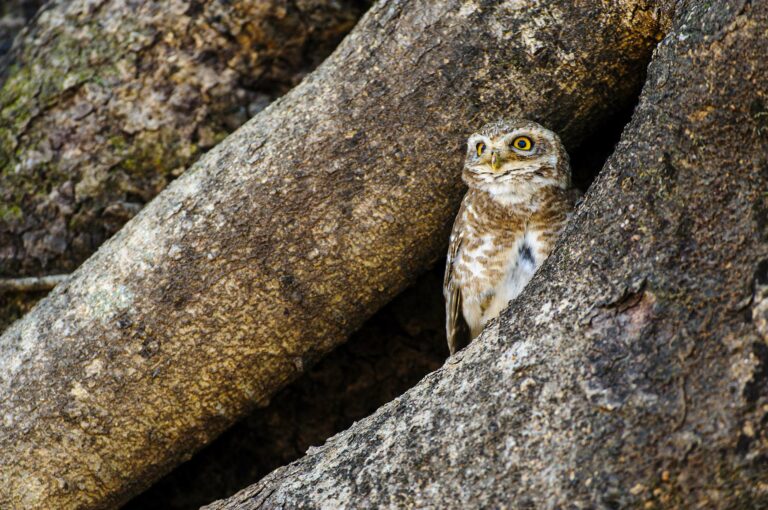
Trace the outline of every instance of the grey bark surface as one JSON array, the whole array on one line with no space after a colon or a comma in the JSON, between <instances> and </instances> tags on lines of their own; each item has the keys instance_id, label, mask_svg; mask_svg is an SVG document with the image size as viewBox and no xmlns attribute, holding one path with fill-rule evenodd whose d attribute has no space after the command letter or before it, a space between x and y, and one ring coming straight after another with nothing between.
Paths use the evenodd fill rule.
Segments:
<instances>
[{"instance_id":1,"label":"grey bark surface","mask_svg":"<svg viewBox=\"0 0 768 510\"><path fill-rule=\"evenodd\" d=\"M279 470L230 499L208 506L209 510L268 508L768 508L768 302L768 173L768 38L768 3L719 1L690 3L677 11L673 29L658 46L639 105L621 141L549 260L524 292L480 338L413 389L296 462Z\"/></svg>"},{"instance_id":2,"label":"grey bark surface","mask_svg":"<svg viewBox=\"0 0 768 510\"><path fill-rule=\"evenodd\" d=\"M192 162L301 79L329 54L362 14L366 2L351 0L272 0L200 1L56 0L49 3L21 35L0 75L0 277L24 277L72 271ZM38 294L2 292L0 296L0 331L39 299Z\"/></svg>"},{"instance_id":3,"label":"grey bark surface","mask_svg":"<svg viewBox=\"0 0 768 510\"><path fill-rule=\"evenodd\" d=\"M526 115L556 129L571 146L634 95L659 32L657 13L644 1L603 2L543 0L522 5L506 3L415 0L377 3L329 60L294 89L202 157L190 170L176 180L49 296L0 338L0 507L97 508L118 505L206 443L255 405L265 405L276 391L337 344L443 254L449 224L463 192L459 176L463 139L473 127L503 115Z\"/></svg>"}]
</instances>

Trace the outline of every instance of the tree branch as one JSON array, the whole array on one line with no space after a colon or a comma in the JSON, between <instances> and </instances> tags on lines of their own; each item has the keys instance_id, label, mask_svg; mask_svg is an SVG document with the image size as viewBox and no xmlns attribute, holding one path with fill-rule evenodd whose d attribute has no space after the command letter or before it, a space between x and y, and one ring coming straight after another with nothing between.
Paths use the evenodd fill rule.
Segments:
<instances>
[{"instance_id":1,"label":"tree branch","mask_svg":"<svg viewBox=\"0 0 768 510\"><path fill-rule=\"evenodd\" d=\"M0 247L13 247L0 253L0 276L14 276L71 272L183 170L223 138L293 86L328 55L363 13L364 3L352 0L309 0L289 3L284 0L178 1L167 2L110 0L94 3L83 0L49 1L27 30L21 33L13 50L0 63ZM19 310L31 308L38 295L17 296L14 306L5 310L0 304L0 332ZM87 58L82 50L83 38L99 42L88 46ZM40 3L27 0L15 0L10 7Z\"/></svg>"},{"instance_id":2,"label":"tree branch","mask_svg":"<svg viewBox=\"0 0 768 510\"><path fill-rule=\"evenodd\" d=\"M71 276L68 274L63 275L49 275L37 277L11 278L0 279L0 292L25 292L48 291L52 289L57 285L67 280Z\"/></svg>"}]
</instances>

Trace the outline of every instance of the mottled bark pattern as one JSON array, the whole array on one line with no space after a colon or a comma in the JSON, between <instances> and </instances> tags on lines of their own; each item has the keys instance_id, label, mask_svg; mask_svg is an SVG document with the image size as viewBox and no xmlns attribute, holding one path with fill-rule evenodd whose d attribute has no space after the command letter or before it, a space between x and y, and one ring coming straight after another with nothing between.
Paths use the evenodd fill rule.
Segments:
<instances>
[{"instance_id":1,"label":"mottled bark pattern","mask_svg":"<svg viewBox=\"0 0 768 510\"><path fill-rule=\"evenodd\" d=\"M553 254L522 295L482 337L409 392L297 462L278 471L228 501L210 505L210 509L293 508L680 508L739 509L768 507L768 326L768 201L768 60L768 3L735 1L692 2L675 16L674 29L658 47L639 106L618 147Z\"/></svg>"},{"instance_id":2,"label":"mottled bark pattern","mask_svg":"<svg viewBox=\"0 0 768 510\"><path fill-rule=\"evenodd\" d=\"M560 132L566 144L573 144L634 94L659 31L656 16L644 0L622 2L545 0L526 3L402 0L377 3L328 61L293 90L202 157L193 168L176 180L47 298L0 337L0 507L105 507L123 501L214 437L253 406L266 404L275 391L304 371L304 367L335 346L444 253L448 230L464 190L459 177L466 133L503 114L531 117Z\"/></svg>"},{"instance_id":3,"label":"mottled bark pattern","mask_svg":"<svg viewBox=\"0 0 768 510\"><path fill-rule=\"evenodd\" d=\"M0 277L61 273L73 270L144 205L199 156L295 84L328 54L359 18L365 2L349 0L235 0L174 0L166 2L117 0L53 0L21 37L4 72L0 94ZM9 307L29 308L36 300L10 293L0 296L0 330L15 317Z\"/></svg>"},{"instance_id":4,"label":"mottled bark pattern","mask_svg":"<svg viewBox=\"0 0 768 510\"><path fill-rule=\"evenodd\" d=\"M303 456L310 447L322 445L327 438L343 430L403 393L428 373L440 367L446 356L444 305L441 292L443 269L441 265L420 278L418 282L382 309L346 342L323 359L299 379L277 394L266 408L256 410L157 483L125 506L123 510L197 510L201 506L230 495L266 476L271 471Z\"/></svg>"}]
</instances>

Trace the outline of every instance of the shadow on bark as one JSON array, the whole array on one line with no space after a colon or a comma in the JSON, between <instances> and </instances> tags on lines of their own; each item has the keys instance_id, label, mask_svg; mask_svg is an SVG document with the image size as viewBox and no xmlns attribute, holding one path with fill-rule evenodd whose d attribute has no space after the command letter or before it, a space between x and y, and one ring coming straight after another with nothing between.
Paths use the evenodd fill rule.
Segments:
<instances>
[{"instance_id":1,"label":"shadow on bark","mask_svg":"<svg viewBox=\"0 0 768 510\"><path fill-rule=\"evenodd\" d=\"M12 46L15 36L34 15L45 2L42 0L12 0L0 2L0 59L9 51Z\"/></svg>"}]
</instances>

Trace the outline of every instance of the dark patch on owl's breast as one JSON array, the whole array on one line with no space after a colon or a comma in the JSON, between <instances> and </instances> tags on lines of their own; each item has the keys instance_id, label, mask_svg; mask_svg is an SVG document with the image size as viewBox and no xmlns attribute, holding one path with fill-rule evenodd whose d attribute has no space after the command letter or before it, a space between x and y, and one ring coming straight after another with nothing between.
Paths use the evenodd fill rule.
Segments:
<instances>
[{"instance_id":1,"label":"dark patch on owl's breast","mask_svg":"<svg viewBox=\"0 0 768 510\"><path fill-rule=\"evenodd\" d=\"M521 261L535 266L535 259L533 255L532 251L530 247L526 242L519 248L519 256Z\"/></svg>"}]
</instances>

